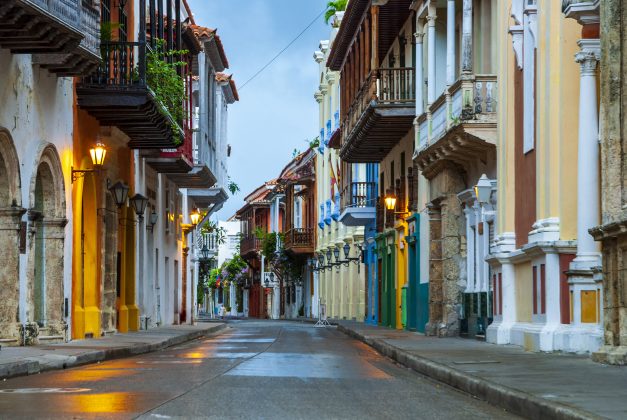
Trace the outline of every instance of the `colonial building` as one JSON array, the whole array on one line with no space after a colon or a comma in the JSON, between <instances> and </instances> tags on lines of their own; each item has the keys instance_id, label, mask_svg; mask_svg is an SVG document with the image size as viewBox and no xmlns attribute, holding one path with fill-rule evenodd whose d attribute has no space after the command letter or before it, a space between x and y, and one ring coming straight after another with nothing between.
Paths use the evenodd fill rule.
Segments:
<instances>
[{"instance_id":1,"label":"colonial building","mask_svg":"<svg viewBox=\"0 0 627 420\"><path fill-rule=\"evenodd\" d=\"M4 4L0 10L0 148L0 240L3 248L0 258L0 280L2 292L2 308L0 312L0 343L7 345L23 345L61 341L71 336L73 288L73 272L72 255L81 251L73 249L75 210L73 206L73 169L86 169L86 162L91 165L86 148L96 146L95 132L83 153L74 153L73 142L75 117L73 107L73 77L89 74L100 62L100 10L98 1L51 0L44 2L20 1ZM96 218L96 203L90 203L89 207Z\"/></svg>"},{"instance_id":2,"label":"colonial building","mask_svg":"<svg viewBox=\"0 0 627 420\"><path fill-rule=\"evenodd\" d=\"M0 338L10 345L93 337L158 325L193 321L194 295L194 265L187 251L193 240L188 210L200 207L217 210L226 197L226 107L238 98L233 80L223 73L227 61L214 29L199 36L185 0L77 1L71 0L41 2L18 1L1 8L0 73L6 86L0 118L2 177L6 191L1 194L4 229L17 235L7 237L2 282L16 282L5 286L7 306L0 321ZM174 63L174 58L186 64L171 71L181 77L185 92L178 98L162 94L152 68ZM218 188L209 204L193 202L182 188ZM209 145L194 138L194 115L209 115L216 117L197 132ZM202 50L215 61L199 75L198 55ZM12 29L17 22L35 22L38 27L17 31ZM213 98L204 105L199 102L203 91ZM206 159L200 156L212 145L213 155ZM15 143L15 136L28 140ZM210 139L207 132L219 132Z\"/></svg>"},{"instance_id":3,"label":"colonial building","mask_svg":"<svg viewBox=\"0 0 627 420\"><path fill-rule=\"evenodd\" d=\"M478 201L474 188L482 178L491 187L496 177L496 117L497 113L496 40L500 38L495 22L502 18L497 13L496 2L479 0L443 1L414 1L416 36L415 48L416 64L416 110L415 131L416 135L414 161L420 171L418 192L420 213L429 224L423 223L421 229L428 233L428 242L424 241L420 251L429 257L421 260L428 270L422 274L428 277L428 322L426 332L437 336L483 335L492 314L488 264L484 260L488 252L493 224L492 200L482 203ZM421 305L425 303L423 292L420 288Z\"/></svg>"},{"instance_id":4,"label":"colonial building","mask_svg":"<svg viewBox=\"0 0 627 420\"><path fill-rule=\"evenodd\" d=\"M365 228L369 239L363 244L363 232L356 255L365 251L364 257L369 263L363 275L368 279L367 305L362 299L360 314L366 314L367 320L400 329L406 324L407 300L403 298L408 286L408 254L407 243L410 196L415 188L408 188L407 176L413 173L412 160L414 140L412 123L415 117L415 79L411 37L414 29L409 0L391 2L366 1L349 3L327 61L329 69L340 72L341 83L339 156L342 160L342 190L344 206L342 220L344 224ZM376 226L377 234L374 238L375 217L378 213ZM387 211L383 208L386 197L388 201ZM364 290L365 281L361 281L360 289Z\"/></svg>"},{"instance_id":5,"label":"colonial building","mask_svg":"<svg viewBox=\"0 0 627 420\"><path fill-rule=\"evenodd\" d=\"M346 164L340 159L338 151L341 135L340 123L341 119L341 91L343 87L338 69L331 69L327 61L331 53L330 43L335 46L338 32L337 26L341 27L343 13L339 11L334 18L330 40L321 41L319 48L313 55L319 67L320 81L319 87L314 96L319 105L320 141L316 166L316 179L318 204L317 209L319 217L316 248L317 256L317 266L314 272L314 288L317 288L314 298L311 315L318 316L318 305L325 305L327 316L331 318L365 320L366 271L360 258L362 245L364 241L364 224L374 222L374 211L369 217L356 219L355 223L348 222L343 213L344 208L353 207L349 203L354 199L361 209L367 205L365 195L366 187L364 165L355 164L355 171L361 170L363 180L356 172L354 181L361 184L352 183L352 164ZM350 196L352 187L356 188L351 199Z\"/></svg>"},{"instance_id":6,"label":"colonial building","mask_svg":"<svg viewBox=\"0 0 627 420\"><path fill-rule=\"evenodd\" d=\"M258 236L258 232L282 232L282 215L274 215L275 225L271 225L271 202L268 196L276 185L276 180L271 180L263 184L244 198L245 205L237 211L236 216L240 221L241 225L240 230L240 254L250 267L251 284L249 298L249 316L260 318L270 318L272 314L272 301L274 297L272 292L268 267L269 262L261 251L261 240ZM274 208L276 213L284 211L276 202ZM273 274L272 279L273 286L275 281ZM268 284L264 284L267 278Z\"/></svg>"},{"instance_id":7,"label":"colonial building","mask_svg":"<svg viewBox=\"0 0 627 420\"><path fill-rule=\"evenodd\" d=\"M622 181L625 176L625 143L627 136L625 125L627 118L627 99L625 95L627 88L627 75L624 64L627 54L627 41L624 35L624 29L627 24L627 4L621 1L612 0L577 2L568 6L573 13L581 10L581 17L590 15L590 11L600 7L600 31L590 35L601 33L600 46L600 126L601 198L601 224L590 231L602 246L603 280L603 297L601 311L603 330L602 347L592 355L593 360L606 363L623 365L627 363L627 286L623 273L626 265L625 256L626 242L625 187ZM595 70L598 58L598 50L593 50L587 54L582 49L581 60L582 64L582 95L594 92ZM592 97L588 96L586 102L589 107L584 110L593 114L582 117L587 121L594 123L594 110L592 106ZM599 46L585 40L581 45ZM592 136L587 139L590 144L597 145ZM586 83L587 91L583 91L584 79ZM590 23L595 24L594 18Z\"/></svg>"},{"instance_id":8,"label":"colonial building","mask_svg":"<svg viewBox=\"0 0 627 420\"><path fill-rule=\"evenodd\" d=\"M316 216L316 186L315 181L316 151L311 148L296 156L282 171L278 179L278 189L284 195L283 199L285 208L283 225L284 229L284 239L283 248L289 265L280 272L278 277L281 283L281 315L287 318L295 318L311 314L305 310L311 308L311 301L315 301L316 297L311 268L315 248Z\"/></svg>"},{"instance_id":9,"label":"colonial building","mask_svg":"<svg viewBox=\"0 0 627 420\"><path fill-rule=\"evenodd\" d=\"M489 256L495 322L488 328L487 341L503 344L516 344L531 350L591 352L598 349L602 340L601 320L604 312L601 304L602 286L598 267L601 263L599 248L587 230L599 224L598 111L596 69L599 58L599 2L512 1L498 2L498 33L509 32L510 37L497 37L499 91L496 102L503 105L498 115L498 193L494 242Z\"/></svg>"}]
</instances>

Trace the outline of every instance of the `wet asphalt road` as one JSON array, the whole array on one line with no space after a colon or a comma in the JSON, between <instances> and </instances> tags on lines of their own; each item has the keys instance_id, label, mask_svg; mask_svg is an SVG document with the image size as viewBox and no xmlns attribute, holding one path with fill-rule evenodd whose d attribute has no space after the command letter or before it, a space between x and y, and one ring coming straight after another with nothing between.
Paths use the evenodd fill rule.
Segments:
<instances>
[{"instance_id":1,"label":"wet asphalt road","mask_svg":"<svg viewBox=\"0 0 627 420\"><path fill-rule=\"evenodd\" d=\"M0 383L0 417L9 419L45 417L80 418L133 418L158 419L177 418L298 419L343 418L350 419L381 418L443 419L464 418L512 418L508 413L425 378L408 369L396 365L361 343L350 338L332 328L316 329L310 324L273 321L241 321L231 323L222 334L194 341L159 352L77 368L12 379Z\"/></svg>"}]
</instances>

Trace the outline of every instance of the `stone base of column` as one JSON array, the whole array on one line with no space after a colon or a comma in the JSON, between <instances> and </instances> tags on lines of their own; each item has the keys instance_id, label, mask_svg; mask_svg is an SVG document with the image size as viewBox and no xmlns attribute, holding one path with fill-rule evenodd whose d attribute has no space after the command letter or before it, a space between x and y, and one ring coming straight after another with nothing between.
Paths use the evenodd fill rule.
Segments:
<instances>
[{"instance_id":1,"label":"stone base of column","mask_svg":"<svg viewBox=\"0 0 627 420\"><path fill-rule=\"evenodd\" d=\"M592 352L592 360L596 362L611 365L627 365L627 346L603 346L596 352Z\"/></svg>"}]
</instances>

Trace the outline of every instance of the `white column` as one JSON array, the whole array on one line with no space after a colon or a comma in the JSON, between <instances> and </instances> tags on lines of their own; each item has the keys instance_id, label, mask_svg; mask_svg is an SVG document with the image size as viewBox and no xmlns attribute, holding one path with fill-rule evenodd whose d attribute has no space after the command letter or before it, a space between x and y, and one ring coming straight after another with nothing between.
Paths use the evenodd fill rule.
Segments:
<instances>
[{"instance_id":1,"label":"white column","mask_svg":"<svg viewBox=\"0 0 627 420\"><path fill-rule=\"evenodd\" d=\"M424 88L423 49L424 27L423 19L419 18L416 18L416 33L414 34L416 43L415 42L416 67L415 71L416 103L416 116L421 116L424 112L424 104L423 100L424 96Z\"/></svg>"},{"instance_id":2,"label":"white column","mask_svg":"<svg viewBox=\"0 0 627 420\"><path fill-rule=\"evenodd\" d=\"M472 0L463 0L462 34L462 44L461 48L462 62L462 73L472 73L473 71L472 39L473 35L473 9Z\"/></svg>"},{"instance_id":3,"label":"white column","mask_svg":"<svg viewBox=\"0 0 627 420\"><path fill-rule=\"evenodd\" d=\"M447 74L447 86L452 85L455 81L455 35L456 37L455 28L455 0L448 0L447 5L447 60L446 64Z\"/></svg>"},{"instance_id":4,"label":"white column","mask_svg":"<svg viewBox=\"0 0 627 420\"><path fill-rule=\"evenodd\" d=\"M248 317L249 313L249 289L244 289L243 292L243 309L244 317Z\"/></svg>"},{"instance_id":5,"label":"white column","mask_svg":"<svg viewBox=\"0 0 627 420\"><path fill-rule=\"evenodd\" d=\"M427 101L429 105L435 101L436 81L436 62L435 55L436 57L435 46L435 21L437 17L436 15L427 15L428 26L427 30L428 42L428 69L427 92Z\"/></svg>"},{"instance_id":6,"label":"white column","mask_svg":"<svg viewBox=\"0 0 627 420\"><path fill-rule=\"evenodd\" d=\"M231 287L229 289L230 297L229 295L231 309L230 314L232 316L237 316L237 310L236 293L237 287L235 283L231 283Z\"/></svg>"},{"instance_id":7,"label":"white column","mask_svg":"<svg viewBox=\"0 0 627 420\"><path fill-rule=\"evenodd\" d=\"M280 317L280 288L278 282L274 285L273 292L272 313L272 318L275 319L279 319Z\"/></svg>"},{"instance_id":8,"label":"white column","mask_svg":"<svg viewBox=\"0 0 627 420\"><path fill-rule=\"evenodd\" d=\"M580 79L578 158L577 179L578 185L577 194L577 256L573 263L573 268L582 269L587 269L600 264L599 245L587 231L600 223L599 158L599 136L597 101L597 66L600 56L600 39L583 39L578 42L581 50L576 56L576 60L580 65L581 70Z\"/></svg>"}]
</instances>

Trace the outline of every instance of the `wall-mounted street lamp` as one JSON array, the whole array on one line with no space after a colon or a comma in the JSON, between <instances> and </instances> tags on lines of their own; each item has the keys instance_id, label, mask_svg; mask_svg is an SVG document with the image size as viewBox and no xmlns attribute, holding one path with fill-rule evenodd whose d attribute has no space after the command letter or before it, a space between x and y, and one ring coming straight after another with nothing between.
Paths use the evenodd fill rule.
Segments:
<instances>
[{"instance_id":1,"label":"wall-mounted street lamp","mask_svg":"<svg viewBox=\"0 0 627 420\"><path fill-rule=\"evenodd\" d=\"M207 246L206 243L204 243L202 248L200 252L201 252L201 257L204 261L208 261L209 259L209 255L210 251Z\"/></svg>"},{"instance_id":2,"label":"wall-mounted street lamp","mask_svg":"<svg viewBox=\"0 0 627 420\"><path fill-rule=\"evenodd\" d=\"M158 219L158 215L154 207L149 217L149 222L146 227L146 229L150 229L151 233L153 231L154 227L156 224Z\"/></svg>"},{"instance_id":3,"label":"wall-mounted street lamp","mask_svg":"<svg viewBox=\"0 0 627 420\"><path fill-rule=\"evenodd\" d=\"M119 208L126 204L126 201L128 197L129 186L121 181L116 182L116 183L109 187L109 189L113 195L116 206Z\"/></svg>"},{"instance_id":4,"label":"wall-mounted street lamp","mask_svg":"<svg viewBox=\"0 0 627 420\"><path fill-rule=\"evenodd\" d=\"M482 174L478 181L477 185L475 185L474 190L477 201L482 204L487 203L490 201L491 194L492 190L492 184L490 180L486 175L487 174Z\"/></svg>"},{"instance_id":5,"label":"wall-mounted street lamp","mask_svg":"<svg viewBox=\"0 0 627 420\"><path fill-rule=\"evenodd\" d=\"M192 225L196 226L199 222L200 220L200 214L198 210L196 209L194 209L190 214L190 218Z\"/></svg>"},{"instance_id":6,"label":"wall-mounted street lamp","mask_svg":"<svg viewBox=\"0 0 627 420\"><path fill-rule=\"evenodd\" d=\"M94 173L100 171L104 165L105 160L107 152L107 150L103 143L102 144L99 140L94 147L89 150L93 168L91 169L76 170L71 167L71 181L72 183L80 178L85 176L85 174L90 173Z\"/></svg>"},{"instance_id":7,"label":"wall-mounted street lamp","mask_svg":"<svg viewBox=\"0 0 627 420\"><path fill-rule=\"evenodd\" d=\"M148 198L138 193L129 199L131 206L134 210L140 222L143 221L145 210L147 206L148 202Z\"/></svg>"},{"instance_id":8,"label":"wall-mounted street lamp","mask_svg":"<svg viewBox=\"0 0 627 420\"><path fill-rule=\"evenodd\" d=\"M139 222L143 221L145 211L149 200L144 196L138 193L129 198L128 196L129 186L121 181L119 181L109 187L109 189L113 195L115 203L118 209L125 205L128 199L130 205L136 213ZM155 225L157 216L153 209L154 216L151 214L150 218L151 228Z\"/></svg>"},{"instance_id":9,"label":"wall-mounted street lamp","mask_svg":"<svg viewBox=\"0 0 627 420\"><path fill-rule=\"evenodd\" d=\"M386 194L384 198L385 205L387 210L391 210L389 211L395 210L396 206L397 198L396 196L391 189L387 189Z\"/></svg>"}]
</instances>

